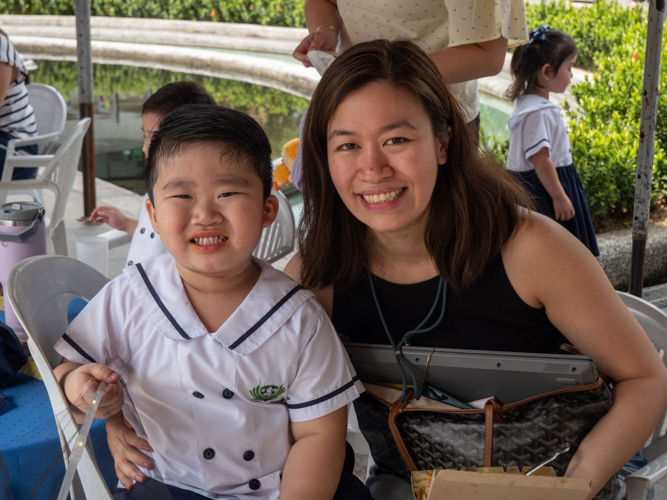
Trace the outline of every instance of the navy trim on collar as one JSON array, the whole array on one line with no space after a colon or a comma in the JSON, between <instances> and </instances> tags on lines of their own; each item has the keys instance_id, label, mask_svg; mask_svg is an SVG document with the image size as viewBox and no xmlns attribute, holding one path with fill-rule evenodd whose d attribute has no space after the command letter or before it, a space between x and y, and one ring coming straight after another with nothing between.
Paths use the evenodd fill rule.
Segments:
<instances>
[{"instance_id":1,"label":"navy trim on collar","mask_svg":"<svg viewBox=\"0 0 667 500\"><path fill-rule=\"evenodd\" d=\"M70 337L65 333L62 337L63 339L82 356L89 361L93 363L97 362L87 353Z\"/></svg>"},{"instance_id":2,"label":"navy trim on collar","mask_svg":"<svg viewBox=\"0 0 667 500\"><path fill-rule=\"evenodd\" d=\"M229 347L229 349L234 349L242 343L259 328L264 323L281 307L298 291L303 287L301 285L297 285L291 290L276 304L253 326L233 343Z\"/></svg>"},{"instance_id":3,"label":"navy trim on collar","mask_svg":"<svg viewBox=\"0 0 667 500\"><path fill-rule=\"evenodd\" d=\"M140 263L136 263L136 267L140 274L149 291L159 307L177 331L183 338L187 340L192 339L182 328L168 310L156 292L145 271Z\"/></svg>"},{"instance_id":4,"label":"navy trim on collar","mask_svg":"<svg viewBox=\"0 0 667 500\"><path fill-rule=\"evenodd\" d=\"M285 404L290 409L299 409L315 405L330 399L352 387L355 383L355 382L359 380L359 376L355 376L352 380L343 386L327 395L321 397L311 401L297 404Z\"/></svg>"}]
</instances>

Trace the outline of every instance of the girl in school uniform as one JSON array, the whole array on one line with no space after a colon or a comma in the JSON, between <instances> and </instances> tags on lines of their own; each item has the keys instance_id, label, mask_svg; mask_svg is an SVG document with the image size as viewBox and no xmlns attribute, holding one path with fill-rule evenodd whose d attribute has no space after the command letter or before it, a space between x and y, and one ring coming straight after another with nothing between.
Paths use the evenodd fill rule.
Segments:
<instances>
[{"instance_id":1,"label":"girl in school uniform","mask_svg":"<svg viewBox=\"0 0 667 500\"><path fill-rule=\"evenodd\" d=\"M536 211L557 221L579 239L596 256L600 255L584 191L573 163L569 139L559 106L549 101L549 92L563 93L569 85L572 75L571 70L577 58L577 48L573 39L563 32L543 26L531 32L529 43L516 48L512 60L511 69L514 80L506 94L516 104L508 125L511 135L506 169L521 180L534 199Z\"/></svg>"}]
</instances>

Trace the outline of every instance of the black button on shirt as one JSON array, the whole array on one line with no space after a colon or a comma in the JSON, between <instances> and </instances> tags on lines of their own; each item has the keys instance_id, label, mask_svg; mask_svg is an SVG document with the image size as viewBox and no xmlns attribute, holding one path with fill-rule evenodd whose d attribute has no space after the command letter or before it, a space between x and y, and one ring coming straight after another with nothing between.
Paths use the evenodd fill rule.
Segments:
<instances>
[{"instance_id":1,"label":"black button on shirt","mask_svg":"<svg viewBox=\"0 0 667 500\"><path fill-rule=\"evenodd\" d=\"M211 448L207 448L203 453L204 458L208 460L212 459L215 455L215 451L212 449Z\"/></svg>"},{"instance_id":2,"label":"black button on shirt","mask_svg":"<svg viewBox=\"0 0 667 500\"><path fill-rule=\"evenodd\" d=\"M127 265L130 266L132 266L134 264L133 261L128 261Z\"/></svg>"},{"instance_id":3,"label":"black button on shirt","mask_svg":"<svg viewBox=\"0 0 667 500\"><path fill-rule=\"evenodd\" d=\"M249 486L251 490L258 490L261 486L261 484L259 480L257 479L253 479L249 482Z\"/></svg>"},{"instance_id":4,"label":"black button on shirt","mask_svg":"<svg viewBox=\"0 0 667 500\"><path fill-rule=\"evenodd\" d=\"M197 391L196 391L191 394L196 398L201 399L205 398L203 397L205 396L201 393Z\"/></svg>"},{"instance_id":5,"label":"black button on shirt","mask_svg":"<svg viewBox=\"0 0 667 500\"><path fill-rule=\"evenodd\" d=\"M224 389L223 393L222 394L225 399L231 399L234 395L234 393L228 389Z\"/></svg>"},{"instance_id":6,"label":"black button on shirt","mask_svg":"<svg viewBox=\"0 0 667 500\"><path fill-rule=\"evenodd\" d=\"M154 238L155 237L155 233L153 232L150 234L150 238Z\"/></svg>"},{"instance_id":7,"label":"black button on shirt","mask_svg":"<svg viewBox=\"0 0 667 500\"><path fill-rule=\"evenodd\" d=\"M140 231L141 234L144 234L146 230L145 228L141 228Z\"/></svg>"},{"instance_id":8,"label":"black button on shirt","mask_svg":"<svg viewBox=\"0 0 667 500\"><path fill-rule=\"evenodd\" d=\"M250 451L246 451L243 455L243 459L246 461L251 461L254 457L255 455L253 451L249 450Z\"/></svg>"}]
</instances>

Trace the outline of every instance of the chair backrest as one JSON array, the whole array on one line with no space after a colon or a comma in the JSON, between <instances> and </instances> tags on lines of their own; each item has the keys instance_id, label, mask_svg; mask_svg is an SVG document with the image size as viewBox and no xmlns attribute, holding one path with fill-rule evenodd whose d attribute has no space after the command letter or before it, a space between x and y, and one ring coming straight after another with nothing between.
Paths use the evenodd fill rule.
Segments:
<instances>
[{"instance_id":1,"label":"chair backrest","mask_svg":"<svg viewBox=\"0 0 667 500\"><path fill-rule=\"evenodd\" d=\"M90 125L91 118L84 118L77 123L74 128L55 153L53 158L42 174L48 180L50 184L49 188L53 190L56 195L56 200L52 213L48 214L51 221L50 228L51 233L60 223L64 217L66 203L74 183L82 150L82 145L84 137Z\"/></svg>"},{"instance_id":2,"label":"chair backrest","mask_svg":"<svg viewBox=\"0 0 667 500\"><path fill-rule=\"evenodd\" d=\"M622 292L618 292L619 296L640 324L657 350L666 367L667 366L665 352L667 349L667 313L656 307L648 301L627 293ZM667 445L667 407L663 412L653 433L648 439L644 447L648 456L654 456L656 450L660 454Z\"/></svg>"},{"instance_id":3,"label":"chair backrest","mask_svg":"<svg viewBox=\"0 0 667 500\"><path fill-rule=\"evenodd\" d=\"M284 194L279 191L272 189L271 193L279 200L279 208L276 220L268 227L263 229L259 242L253 253L255 257L270 263L274 262L287 255L293 250L295 237L295 222L291 207L288 200Z\"/></svg>"},{"instance_id":4,"label":"chair backrest","mask_svg":"<svg viewBox=\"0 0 667 500\"><path fill-rule=\"evenodd\" d=\"M62 95L52 86L41 84L30 84L26 86L29 96L30 103L34 111L38 135L43 135L55 132L61 133L64 129L67 116L67 105ZM54 141L38 142L38 148L39 154L47 154L54 144Z\"/></svg>"},{"instance_id":5,"label":"chair backrest","mask_svg":"<svg viewBox=\"0 0 667 500\"><path fill-rule=\"evenodd\" d=\"M75 298L91 299L108 281L105 277L85 264L70 258L58 256L39 256L24 260L10 272L5 293L28 337L30 352L44 382L48 393L58 428L67 443L72 442L78 431L68 403L52 370L53 367L59 364L62 358L52 347L67 329L67 311L69 303ZM111 500L111 496L92 455L87 448L77 468L86 499ZM84 497L75 494L77 500Z\"/></svg>"}]
</instances>

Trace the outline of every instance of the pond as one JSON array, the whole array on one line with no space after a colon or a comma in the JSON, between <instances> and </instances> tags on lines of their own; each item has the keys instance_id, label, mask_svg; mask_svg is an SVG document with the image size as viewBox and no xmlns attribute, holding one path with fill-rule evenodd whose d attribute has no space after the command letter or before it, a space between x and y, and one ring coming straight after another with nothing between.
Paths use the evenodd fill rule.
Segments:
<instances>
[{"instance_id":1,"label":"pond","mask_svg":"<svg viewBox=\"0 0 667 500\"><path fill-rule=\"evenodd\" d=\"M259 122L269 137L274 157L280 157L283 144L298 136L299 122L308 103L305 99L274 89L242 82L208 77L202 75L128 66L94 64L95 122L96 176L140 194L144 194L141 122L141 105L156 90L168 83L183 80L194 80L206 88L219 104L247 113ZM76 73L76 62L37 60L38 69L30 73L31 82L48 84L58 89L68 103L68 131L79 118ZM480 97L482 129L487 136L493 136L500 140L509 137L505 127L511 111L511 105L499 99L481 93Z\"/></svg>"}]
</instances>

